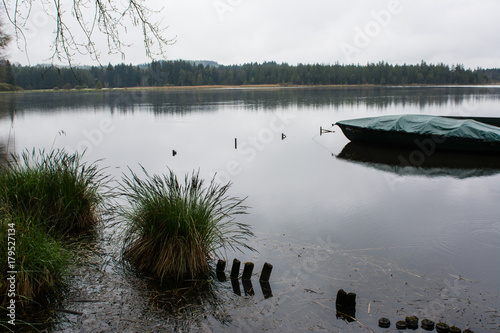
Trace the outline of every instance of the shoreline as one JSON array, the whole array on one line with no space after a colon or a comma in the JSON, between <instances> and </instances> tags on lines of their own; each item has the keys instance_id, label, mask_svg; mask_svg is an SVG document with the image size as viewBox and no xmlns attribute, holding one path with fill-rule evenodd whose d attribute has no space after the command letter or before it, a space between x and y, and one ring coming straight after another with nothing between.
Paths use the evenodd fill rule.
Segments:
<instances>
[{"instance_id":1,"label":"shoreline","mask_svg":"<svg viewBox=\"0 0 500 333\"><path fill-rule=\"evenodd\" d=\"M327 88L365 88L384 87L388 88L403 87L451 87L455 88L464 87L496 87L500 86L500 81L499 83L468 85L455 84L433 85L432 84L420 85L416 84L412 85L386 85L364 84L346 84L324 85L304 85L282 84L267 84L245 85L206 85L184 86L155 86L133 87L104 88L100 89L90 88L74 89L48 89L26 90L4 91L0 91L0 93L28 93L51 92L59 93L60 92L96 92L100 91L104 92L115 91L127 91L131 90L135 91L139 90L150 91L160 90L171 91L175 91L212 90L236 89L249 90L253 89L264 90L269 90L288 89L292 88L296 89Z\"/></svg>"}]
</instances>

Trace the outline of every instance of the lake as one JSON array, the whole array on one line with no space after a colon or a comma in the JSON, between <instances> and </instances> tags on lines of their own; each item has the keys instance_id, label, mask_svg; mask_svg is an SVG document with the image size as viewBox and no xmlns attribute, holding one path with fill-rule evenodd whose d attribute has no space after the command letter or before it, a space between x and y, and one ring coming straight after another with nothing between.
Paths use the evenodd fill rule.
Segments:
<instances>
[{"instance_id":1,"label":"lake","mask_svg":"<svg viewBox=\"0 0 500 333\"><path fill-rule=\"evenodd\" d=\"M142 165L149 173L167 173L169 167L180 176L198 169L202 178L233 183L229 194L247 198L245 203L252 208L238 220L250 225L256 236L250 243L260 252L227 253L228 271L233 258L255 263L252 288L214 279L202 289L183 295L166 291L132 272L119 263L120 228L112 220L85 252L90 264L76 267L67 279L70 286L58 306L84 314L79 316L58 311L52 327L53 331L162 331L237 332L270 331L381 332L386 330L377 327L379 318L388 317L393 324L411 314L480 332L497 332L500 328L500 164L494 156L445 156L442 163L427 165L437 153L413 155L411 151L390 152L352 145L333 123L344 119L393 114L410 114L500 116L500 86L465 87L377 87L150 90L0 94L0 143L18 153L27 148L64 148L74 152L86 150L85 161L96 162L117 181L130 169L139 172ZM335 300L339 289L356 293L356 322L336 312ZM269 290L258 285L260 270L266 261L273 265ZM384 160L387 153L397 160L423 157L416 165L404 167ZM320 127L336 132L320 134Z\"/></svg>"}]
</instances>

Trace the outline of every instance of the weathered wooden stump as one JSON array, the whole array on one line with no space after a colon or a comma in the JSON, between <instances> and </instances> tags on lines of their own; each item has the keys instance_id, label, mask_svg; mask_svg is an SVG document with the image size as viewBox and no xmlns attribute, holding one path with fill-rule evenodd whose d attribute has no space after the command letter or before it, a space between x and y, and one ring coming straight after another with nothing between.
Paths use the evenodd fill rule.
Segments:
<instances>
[{"instance_id":1,"label":"weathered wooden stump","mask_svg":"<svg viewBox=\"0 0 500 333\"><path fill-rule=\"evenodd\" d=\"M227 278L225 272L221 271L223 272L216 272L216 276L218 281L221 282L226 282L227 280Z\"/></svg>"},{"instance_id":2,"label":"weathered wooden stump","mask_svg":"<svg viewBox=\"0 0 500 333\"><path fill-rule=\"evenodd\" d=\"M241 262L237 259L235 258L233 261L233 263L230 276L233 279L237 279L239 275L239 273Z\"/></svg>"},{"instance_id":3,"label":"weathered wooden stump","mask_svg":"<svg viewBox=\"0 0 500 333\"><path fill-rule=\"evenodd\" d=\"M435 328L438 333L448 333L449 331L449 326L445 323L439 322L441 323L437 323Z\"/></svg>"},{"instance_id":4,"label":"weathered wooden stump","mask_svg":"<svg viewBox=\"0 0 500 333\"><path fill-rule=\"evenodd\" d=\"M390 320L387 318L383 317L379 319L378 326L382 328L389 328L391 324Z\"/></svg>"},{"instance_id":5,"label":"weathered wooden stump","mask_svg":"<svg viewBox=\"0 0 500 333\"><path fill-rule=\"evenodd\" d=\"M407 316L405 319L405 320L407 324L407 328L412 329L416 329L418 328L418 324L419 318L415 316Z\"/></svg>"},{"instance_id":6,"label":"weathered wooden stump","mask_svg":"<svg viewBox=\"0 0 500 333\"><path fill-rule=\"evenodd\" d=\"M244 265L243 275L242 276L242 280L250 280L251 278L254 266L255 265L251 262L246 262Z\"/></svg>"},{"instance_id":7,"label":"weathered wooden stump","mask_svg":"<svg viewBox=\"0 0 500 333\"><path fill-rule=\"evenodd\" d=\"M435 322L431 320L427 319L423 319L421 322L421 328L428 331L433 331L435 327Z\"/></svg>"},{"instance_id":8,"label":"weathered wooden stump","mask_svg":"<svg viewBox=\"0 0 500 333\"><path fill-rule=\"evenodd\" d=\"M219 259L216 266L216 272L224 272L226 265L226 261L221 259Z\"/></svg>"},{"instance_id":9,"label":"weathered wooden stump","mask_svg":"<svg viewBox=\"0 0 500 333\"><path fill-rule=\"evenodd\" d=\"M341 318L346 320L350 322L354 321L355 317L356 299L356 293L347 293L342 289L340 289L337 294L336 302L337 318Z\"/></svg>"},{"instance_id":10,"label":"weathered wooden stump","mask_svg":"<svg viewBox=\"0 0 500 333\"><path fill-rule=\"evenodd\" d=\"M266 262L263 267L260 277L259 281L268 282L272 271L273 267L271 264Z\"/></svg>"}]
</instances>

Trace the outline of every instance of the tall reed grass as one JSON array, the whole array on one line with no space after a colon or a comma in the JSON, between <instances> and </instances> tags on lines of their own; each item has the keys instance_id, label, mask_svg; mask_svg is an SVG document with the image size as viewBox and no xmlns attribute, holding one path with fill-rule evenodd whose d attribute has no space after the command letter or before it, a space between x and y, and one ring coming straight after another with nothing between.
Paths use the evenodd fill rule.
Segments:
<instances>
[{"instance_id":1,"label":"tall reed grass","mask_svg":"<svg viewBox=\"0 0 500 333\"><path fill-rule=\"evenodd\" d=\"M8 258L6 249L9 247L14 248L15 269L16 283L15 281L18 307L23 308L23 303L28 304L31 300L54 290L62 284L62 278L66 271L70 253L56 240L47 234L41 227L42 223L20 211L3 211L0 215L0 228L2 232L0 239L0 263L2 264L0 272L0 300L3 305L8 296L7 272L14 270L7 267ZM12 242L9 245L7 234L8 225L15 225L15 235L11 237L15 240L15 247Z\"/></svg>"},{"instance_id":2,"label":"tall reed grass","mask_svg":"<svg viewBox=\"0 0 500 333\"><path fill-rule=\"evenodd\" d=\"M82 155L77 153L71 154L63 150L53 150L49 152L42 150L33 152L24 151L20 158L15 158L0 174L0 200L6 206L15 211L20 211L46 225L42 226L50 233L62 234L75 231L79 232L88 230L95 226L99 221L106 195L102 189L107 187L109 176L105 176L95 163L89 165L82 161Z\"/></svg>"},{"instance_id":3,"label":"tall reed grass","mask_svg":"<svg viewBox=\"0 0 500 333\"><path fill-rule=\"evenodd\" d=\"M227 194L231 184L222 185L216 184L213 178L207 187L197 171L185 176L182 184L171 169L167 175L149 175L143 167L144 180L130 170L130 175L124 175L121 184L121 192L129 201L130 207L122 210L121 214L126 222L124 245L124 257L139 269L153 274L162 281L166 279L180 281L186 278L193 278L209 271L209 257L221 257L225 249L240 250L244 248L254 250L246 243L253 234L249 225L236 222L236 215L245 214L247 206L243 205L244 200Z\"/></svg>"},{"instance_id":4,"label":"tall reed grass","mask_svg":"<svg viewBox=\"0 0 500 333\"><path fill-rule=\"evenodd\" d=\"M13 270L8 267L7 253L8 241L6 230L9 225L15 229L15 252L16 290L18 301L34 299L56 289L61 282L70 258L70 252L63 244L63 237L70 234L85 232L93 229L100 221L105 201L110 193L107 176L94 163L89 165L81 161L83 156L77 153L71 154L61 150L53 150L49 152L32 150L32 152L26 151L20 157L15 157L0 167L0 228L2 232L0 238L0 298L5 297L6 279L7 272Z\"/></svg>"}]
</instances>

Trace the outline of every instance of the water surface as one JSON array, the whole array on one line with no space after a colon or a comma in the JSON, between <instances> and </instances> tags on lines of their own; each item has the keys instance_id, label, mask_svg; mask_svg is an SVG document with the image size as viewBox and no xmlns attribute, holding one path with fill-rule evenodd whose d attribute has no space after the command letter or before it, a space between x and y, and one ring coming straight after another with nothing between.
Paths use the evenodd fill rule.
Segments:
<instances>
[{"instance_id":1,"label":"water surface","mask_svg":"<svg viewBox=\"0 0 500 333\"><path fill-rule=\"evenodd\" d=\"M82 317L63 313L56 318L54 331L123 329L127 331L181 330L250 332L255 330L352 332L381 331L377 326L379 317L389 317L393 323L409 315L440 321L481 332L499 330L500 244L500 167L496 157L442 156L431 154L424 165L405 167L387 161L409 156L410 152L386 152L350 144L337 127L334 133L320 134L319 127L329 128L338 120L368 116L408 113L446 115L500 116L500 87L376 87L372 88L337 88L225 89L182 91L121 91L0 94L0 139L2 145L18 152L25 148L65 148L71 151L86 149L85 160L99 161L109 174L119 180L128 167L137 171L143 166L151 173L165 173L169 167L180 175L199 169L204 178L233 183L231 194L248 198L246 202L251 208L241 221L250 224L257 237L251 243L260 253L228 253L228 260L254 261L256 268L253 280L253 292L235 294L231 283L214 281L184 302L180 298L150 284L111 259L120 238L116 229L108 227L100 241L95 241L91 266L75 268L75 275L68 278L72 286L62 306L83 313ZM335 297L339 289L357 293L356 322L344 321L335 310ZM271 279L272 297L264 294L258 282L259 271L265 261L274 265ZM82 304L74 300L83 297L101 301Z\"/></svg>"}]
</instances>

